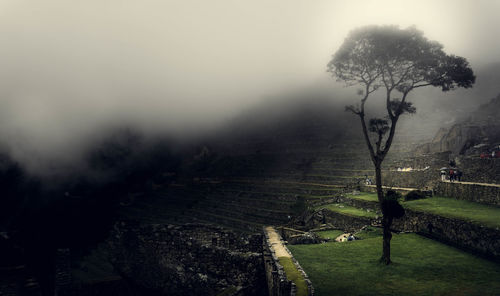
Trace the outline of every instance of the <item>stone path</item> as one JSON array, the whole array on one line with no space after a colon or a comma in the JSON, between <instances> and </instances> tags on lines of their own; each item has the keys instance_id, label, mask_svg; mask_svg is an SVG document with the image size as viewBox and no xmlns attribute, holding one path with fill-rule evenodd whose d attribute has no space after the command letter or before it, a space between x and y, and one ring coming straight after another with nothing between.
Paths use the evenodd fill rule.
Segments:
<instances>
[{"instance_id":1,"label":"stone path","mask_svg":"<svg viewBox=\"0 0 500 296\"><path fill-rule=\"evenodd\" d=\"M449 180L441 181L441 182L450 183L466 184L473 185L487 186L492 187L500 187L500 184L484 183L472 182L456 181L450 182Z\"/></svg>"},{"instance_id":2,"label":"stone path","mask_svg":"<svg viewBox=\"0 0 500 296\"><path fill-rule=\"evenodd\" d=\"M416 188L412 188L396 187L386 186L382 186L383 189L388 189L401 190L408 191L419 190ZM376 188L376 185L365 185L365 186L373 188Z\"/></svg>"},{"instance_id":3,"label":"stone path","mask_svg":"<svg viewBox=\"0 0 500 296\"><path fill-rule=\"evenodd\" d=\"M281 242L278 234L275 229L271 226L264 228L267 233L272 247L277 257L291 257L290 253L285 248Z\"/></svg>"}]
</instances>

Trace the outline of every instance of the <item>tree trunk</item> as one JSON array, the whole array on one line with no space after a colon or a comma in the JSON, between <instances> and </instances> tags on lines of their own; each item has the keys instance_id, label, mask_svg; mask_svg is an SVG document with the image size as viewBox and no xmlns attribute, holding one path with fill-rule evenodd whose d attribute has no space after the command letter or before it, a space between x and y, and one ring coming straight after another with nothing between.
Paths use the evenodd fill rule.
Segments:
<instances>
[{"instance_id":1,"label":"tree trunk","mask_svg":"<svg viewBox=\"0 0 500 296\"><path fill-rule=\"evenodd\" d=\"M391 230L390 229L392 222L392 218L385 215L384 214L382 223L383 225L383 251L381 259L380 257L380 262L384 264L388 265L391 263L390 254L390 243L392 236Z\"/></svg>"},{"instance_id":2,"label":"tree trunk","mask_svg":"<svg viewBox=\"0 0 500 296\"><path fill-rule=\"evenodd\" d=\"M392 218L385 213L383 213L382 223L383 229L383 251L382 256L379 261L387 265L391 263L390 256L390 243L392 236L390 229L392 222ZM382 187L381 165L381 161L377 160L375 163L376 185L377 193L378 198L380 207L382 210L382 203L384 199L384 193Z\"/></svg>"}]
</instances>

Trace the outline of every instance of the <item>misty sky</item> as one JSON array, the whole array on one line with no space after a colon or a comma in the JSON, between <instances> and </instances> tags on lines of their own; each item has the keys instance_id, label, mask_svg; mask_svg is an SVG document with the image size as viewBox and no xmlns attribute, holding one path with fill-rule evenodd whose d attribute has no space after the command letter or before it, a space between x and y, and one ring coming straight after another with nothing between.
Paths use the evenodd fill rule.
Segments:
<instances>
[{"instance_id":1,"label":"misty sky","mask_svg":"<svg viewBox=\"0 0 500 296\"><path fill-rule=\"evenodd\" d=\"M56 155L62 149L76 146L102 127L124 121L146 128L163 128L167 130L181 130L227 119L272 95L326 82L335 84L325 71L327 62L351 29L367 24L395 24L405 27L415 24L428 38L442 42L446 52L466 57L473 67L500 61L500 1L477 0L473 1L397 1L364 0L322 1L273 0L261 1L215 0L207 1L97 0L75 1L0 0L0 142L6 142L18 158Z\"/></svg>"}]
</instances>

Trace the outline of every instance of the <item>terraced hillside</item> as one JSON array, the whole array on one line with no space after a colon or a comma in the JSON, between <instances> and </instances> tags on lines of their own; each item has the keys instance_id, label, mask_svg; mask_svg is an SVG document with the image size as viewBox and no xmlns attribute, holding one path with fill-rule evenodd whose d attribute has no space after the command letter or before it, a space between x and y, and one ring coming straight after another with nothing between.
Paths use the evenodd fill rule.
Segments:
<instances>
[{"instance_id":1,"label":"terraced hillside","mask_svg":"<svg viewBox=\"0 0 500 296\"><path fill-rule=\"evenodd\" d=\"M306 229L326 224L337 229L356 231L366 225L379 225L377 198L372 194L350 194L365 182L366 177L374 179L372 166L364 142L360 139L357 125L338 127L328 114L318 117L315 112L313 118L301 115L288 122L277 120L265 130L236 133L210 139L185 156L183 167L171 181L157 184L148 192L138 195L121 204L117 218L124 220L133 220L148 224L153 224L197 222L214 224L243 233L260 232L265 225L285 225ZM482 243L482 236L496 238L491 234L498 232L491 222L477 221L468 211L461 211L462 204L438 204L444 211L434 212L436 205L418 206L408 202L406 206L410 219L396 223L398 230L418 232L442 241L479 253L492 255L491 250L500 247L486 242L487 248L462 243L471 240ZM447 162L448 155L432 155L415 157L412 149L416 145L406 138L394 144L384 164L384 173L387 177L398 167L409 166L422 168L430 164L432 170ZM386 178L392 187L412 185L400 178ZM452 228L462 229L465 225L469 231L454 237L446 236ZM488 207L485 212L496 221L498 213L496 207ZM452 212L463 212L463 216L448 216ZM433 170L416 174L430 174L432 179ZM93 266L96 271L106 267ZM476 238L469 235L477 230ZM88 262L99 262L89 257ZM416 179L407 174L408 180Z\"/></svg>"},{"instance_id":2,"label":"terraced hillside","mask_svg":"<svg viewBox=\"0 0 500 296\"><path fill-rule=\"evenodd\" d=\"M208 138L184 160L183 171L179 172L175 183L165 184L122 208L121 214L123 218L140 220L146 222L188 222L192 221L212 223L243 231L259 231L263 225L286 225L307 208L336 197L346 190L350 191L365 182L366 178L374 179L374 170L356 119L333 105L322 101L321 103L299 103L290 109L273 112L267 110L261 114L252 113L247 120L260 115L259 120L253 126L244 126L247 121L237 123L218 135ZM411 149L415 145L402 133L402 141L395 142L385 162L385 171L394 170L398 164L414 155Z\"/></svg>"}]
</instances>

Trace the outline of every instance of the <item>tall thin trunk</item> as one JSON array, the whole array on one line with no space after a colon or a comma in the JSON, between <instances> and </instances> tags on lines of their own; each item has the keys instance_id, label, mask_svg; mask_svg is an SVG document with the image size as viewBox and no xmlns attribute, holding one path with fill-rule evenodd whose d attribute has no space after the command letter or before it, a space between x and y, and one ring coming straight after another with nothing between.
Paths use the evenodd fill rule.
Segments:
<instances>
[{"instance_id":1,"label":"tall thin trunk","mask_svg":"<svg viewBox=\"0 0 500 296\"><path fill-rule=\"evenodd\" d=\"M391 263L390 256L390 243L392 236L390 229L392 222L392 218L385 213L383 213L382 221L383 231L383 251L382 256L380 259L381 262L387 265ZM375 163L376 184L377 194L380 206L382 210L382 203L384 199L384 193L382 187L381 161L377 160L376 159Z\"/></svg>"},{"instance_id":2,"label":"tall thin trunk","mask_svg":"<svg viewBox=\"0 0 500 296\"><path fill-rule=\"evenodd\" d=\"M382 223L383 225L383 251L382 256L379 261L387 265L391 264L390 254L391 250L390 247L390 243L392 236L391 230L390 229L392 222L392 217L390 217L384 214Z\"/></svg>"}]
</instances>

